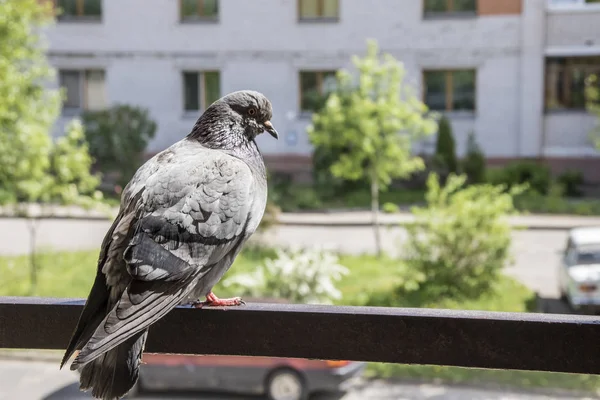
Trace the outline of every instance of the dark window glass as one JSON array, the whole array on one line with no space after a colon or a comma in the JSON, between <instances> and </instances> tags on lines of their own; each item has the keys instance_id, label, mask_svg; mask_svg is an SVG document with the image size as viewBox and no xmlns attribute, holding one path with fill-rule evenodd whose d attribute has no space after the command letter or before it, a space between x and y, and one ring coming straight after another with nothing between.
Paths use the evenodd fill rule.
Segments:
<instances>
[{"instance_id":1,"label":"dark window glass","mask_svg":"<svg viewBox=\"0 0 600 400\"><path fill-rule=\"evenodd\" d=\"M428 71L423 74L424 78L425 92L425 102L431 110L446 110L446 71Z\"/></svg>"},{"instance_id":2,"label":"dark window glass","mask_svg":"<svg viewBox=\"0 0 600 400\"><path fill-rule=\"evenodd\" d=\"M475 72L472 70L465 70L463 71L452 71L451 74L453 91L452 102L453 100L452 109L455 110L475 110L476 89L475 78Z\"/></svg>"},{"instance_id":3,"label":"dark window glass","mask_svg":"<svg viewBox=\"0 0 600 400\"><path fill-rule=\"evenodd\" d=\"M300 103L301 111L312 112L316 111L323 105L328 93L335 89L336 81L336 71L302 71L300 74Z\"/></svg>"},{"instance_id":4,"label":"dark window glass","mask_svg":"<svg viewBox=\"0 0 600 400\"><path fill-rule=\"evenodd\" d=\"M59 76L60 86L64 88L65 94L65 98L63 104L63 108L77 109L82 108L82 99L81 76L79 71L67 70L63 70L59 72Z\"/></svg>"},{"instance_id":5,"label":"dark window glass","mask_svg":"<svg viewBox=\"0 0 600 400\"><path fill-rule=\"evenodd\" d=\"M199 73L195 72L184 72L184 109L187 111L196 111L200 109L200 96L199 77Z\"/></svg>"}]
</instances>

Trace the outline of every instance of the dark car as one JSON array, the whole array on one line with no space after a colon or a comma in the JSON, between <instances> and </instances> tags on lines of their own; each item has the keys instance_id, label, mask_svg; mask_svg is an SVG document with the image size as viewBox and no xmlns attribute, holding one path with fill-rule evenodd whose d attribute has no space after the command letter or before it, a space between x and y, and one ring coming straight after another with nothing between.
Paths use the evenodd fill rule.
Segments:
<instances>
[{"instance_id":1,"label":"dark car","mask_svg":"<svg viewBox=\"0 0 600 400\"><path fill-rule=\"evenodd\" d=\"M356 362L267 357L221 356L175 355L168 354L144 354L138 385L135 391L144 390L158 391L175 390L195 390L222 391L234 393L264 395L273 400L304 400L313 392L345 390L364 369L364 363ZM135 392L127 397L135 397Z\"/></svg>"}]
</instances>

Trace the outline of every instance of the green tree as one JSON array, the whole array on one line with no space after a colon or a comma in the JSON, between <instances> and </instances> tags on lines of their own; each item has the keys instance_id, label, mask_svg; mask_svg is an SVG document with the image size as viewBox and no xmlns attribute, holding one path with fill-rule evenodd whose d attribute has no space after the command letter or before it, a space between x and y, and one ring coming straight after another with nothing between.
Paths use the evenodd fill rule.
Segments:
<instances>
[{"instance_id":1,"label":"green tree","mask_svg":"<svg viewBox=\"0 0 600 400\"><path fill-rule=\"evenodd\" d=\"M103 174L117 173L118 183L124 187L143 162L143 153L149 142L155 135L158 126L150 117L147 109L128 105L117 104L105 110L85 112L82 117L85 127L86 137L90 146L90 152L100 167Z\"/></svg>"},{"instance_id":2,"label":"green tree","mask_svg":"<svg viewBox=\"0 0 600 400\"><path fill-rule=\"evenodd\" d=\"M437 174L431 173L427 183L427 207L415 207L412 211L415 217L415 223L407 227L407 239L403 246L405 268L403 278L404 283L397 289L399 300L410 306L433 304L443 300L460 300L476 299L490 289L509 260L512 228L506 217L517 213L514 206L513 198L524 190L524 186L516 186L507 191L504 185L495 186L490 184L465 186L467 176L450 174L445 186L441 186Z\"/></svg>"},{"instance_id":3,"label":"green tree","mask_svg":"<svg viewBox=\"0 0 600 400\"><path fill-rule=\"evenodd\" d=\"M369 40L367 46L367 54L363 59L355 55L352 60L358 72L357 77L344 69L337 74L337 87L329 96L323 108L313 115L312 123L308 131L313 146L329 148L341 155L331 166L331 171L334 176L351 180L364 180L369 182L371 190L371 206L377 253L381 255L381 245L378 215L379 211L379 195L382 190L387 190L393 178L405 178L414 172L424 168L424 161L419 157L413 156L411 146L414 140L435 132L436 126L433 118L425 116L428 109L415 95L411 87L404 83L405 70L402 64L388 54L380 56L377 42Z\"/></svg>"},{"instance_id":4,"label":"green tree","mask_svg":"<svg viewBox=\"0 0 600 400\"><path fill-rule=\"evenodd\" d=\"M597 75L592 75L587 78L586 83L586 104L588 112L597 117L597 122L595 128L590 134L590 138L596 149L600 150L600 82Z\"/></svg>"},{"instance_id":5,"label":"green tree","mask_svg":"<svg viewBox=\"0 0 600 400\"><path fill-rule=\"evenodd\" d=\"M55 77L55 71L49 66L45 54L46 47L40 35L41 30L53 21L52 2L35 0L1 0L0 8L0 202L9 206L16 214L27 218L30 235L30 262L31 292L35 291L37 281L36 240L38 220L45 217L46 207L41 207L37 213L30 203L51 203L93 205L101 198L95 189L100 179L90 174L91 159L87 151L80 124L75 122L69 125L66 136L53 144L50 132L59 114L61 97L60 90L52 90L47 87Z\"/></svg>"},{"instance_id":6,"label":"green tree","mask_svg":"<svg viewBox=\"0 0 600 400\"><path fill-rule=\"evenodd\" d=\"M456 173L458 169L458 163L456 153L456 149L455 140L453 136L452 129L450 122L446 116L442 116L438 123L438 132L436 146L435 158L440 167L447 173Z\"/></svg>"},{"instance_id":7,"label":"green tree","mask_svg":"<svg viewBox=\"0 0 600 400\"><path fill-rule=\"evenodd\" d=\"M49 156L52 144L48 133L58 116L60 105L60 92L47 90L45 85L55 77L55 73L48 63L45 56L45 46L38 32L52 21L51 2L44 2L36 0L2 0L0 4L0 169L0 201L5 202L30 201L36 199L43 194L44 188L43 182L49 166Z\"/></svg>"},{"instance_id":8,"label":"green tree","mask_svg":"<svg viewBox=\"0 0 600 400\"><path fill-rule=\"evenodd\" d=\"M476 140L475 134L471 132L468 137L466 154L462 164L462 170L467 175L469 184L479 184L484 182L486 178L486 162L484 154Z\"/></svg>"}]
</instances>

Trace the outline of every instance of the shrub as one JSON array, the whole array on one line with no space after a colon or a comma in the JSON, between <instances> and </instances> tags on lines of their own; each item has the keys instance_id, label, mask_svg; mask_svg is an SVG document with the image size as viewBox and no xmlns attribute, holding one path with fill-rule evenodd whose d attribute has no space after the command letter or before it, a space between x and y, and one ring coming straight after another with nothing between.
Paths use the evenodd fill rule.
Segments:
<instances>
[{"instance_id":1,"label":"shrub","mask_svg":"<svg viewBox=\"0 0 600 400\"><path fill-rule=\"evenodd\" d=\"M90 152L104 174L116 173L118 177L118 183L123 186L129 181L137 169L143 162L143 153L149 142L154 137L157 127L156 123L150 119L148 111L143 108L126 105L115 105L109 109L98 111L87 111L82 116L85 127L86 138L89 144Z\"/></svg>"},{"instance_id":2,"label":"shrub","mask_svg":"<svg viewBox=\"0 0 600 400\"><path fill-rule=\"evenodd\" d=\"M487 177L488 183L495 185L505 185L509 188L524 184L528 184L531 190L544 195L548 194L551 182L551 173L548 166L532 161L518 161L507 164L504 168L496 168L488 170Z\"/></svg>"},{"instance_id":3,"label":"shrub","mask_svg":"<svg viewBox=\"0 0 600 400\"><path fill-rule=\"evenodd\" d=\"M476 137L472 131L468 136L467 147L467 152L462 164L462 170L467 175L469 184L479 184L485 182L486 172L486 162L484 154L476 141Z\"/></svg>"},{"instance_id":4,"label":"shrub","mask_svg":"<svg viewBox=\"0 0 600 400\"><path fill-rule=\"evenodd\" d=\"M396 213L400 211L400 210L399 206L395 204L390 202L385 202L382 207L382 211L385 213Z\"/></svg>"},{"instance_id":5,"label":"shrub","mask_svg":"<svg viewBox=\"0 0 600 400\"><path fill-rule=\"evenodd\" d=\"M505 216L516 213L512 198L523 191L523 187L516 186L507 192L504 187L486 184L469 186L465 188L466 176L450 175L445 186L441 187L436 174L431 174L428 180L427 207L414 207L412 211L416 219L415 223L407 226L407 239L403 246L402 254L406 255L402 277L403 282L398 288L396 293L403 303L409 305L421 305L444 300L454 300L458 301L476 299L489 290L500 275L501 271L509 260L512 229Z\"/></svg>"},{"instance_id":6,"label":"shrub","mask_svg":"<svg viewBox=\"0 0 600 400\"><path fill-rule=\"evenodd\" d=\"M435 159L439 166L448 173L456 173L458 169L458 164L456 154L455 143L450 122L445 116L442 116L439 121L438 126L438 132L435 155Z\"/></svg>"},{"instance_id":7,"label":"shrub","mask_svg":"<svg viewBox=\"0 0 600 400\"><path fill-rule=\"evenodd\" d=\"M348 269L338 263L338 257L333 253L318 248L308 249L298 248L294 249L278 249L276 258L268 259L251 273L234 275L223 282L223 286L235 286L244 295L255 297L267 297L284 298L293 302L308 303L330 303L334 300L341 298L341 292L336 288L335 283L348 273Z\"/></svg>"},{"instance_id":8,"label":"shrub","mask_svg":"<svg viewBox=\"0 0 600 400\"><path fill-rule=\"evenodd\" d=\"M562 186L564 190L564 194L569 197L579 197L582 195L581 186L584 182L583 173L577 170L568 170L559 175L557 180Z\"/></svg>"}]
</instances>

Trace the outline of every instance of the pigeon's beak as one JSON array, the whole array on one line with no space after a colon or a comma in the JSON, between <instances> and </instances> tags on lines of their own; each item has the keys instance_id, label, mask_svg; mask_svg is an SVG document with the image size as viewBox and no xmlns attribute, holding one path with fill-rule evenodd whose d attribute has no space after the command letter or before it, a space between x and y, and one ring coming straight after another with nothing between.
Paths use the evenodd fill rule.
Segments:
<instances>
[{"instance_id":1,"label":"pigeon's beak","mask_svg":"<svg viewBox=\"0 0 600 400\"><path fill-rule=\"evenodd\" d=\"M278 133L275 129L270 121L265 121L263 124L265 128L265 129L273 138L278 139L279 137Z\"/></svg>"}]
</instances>

